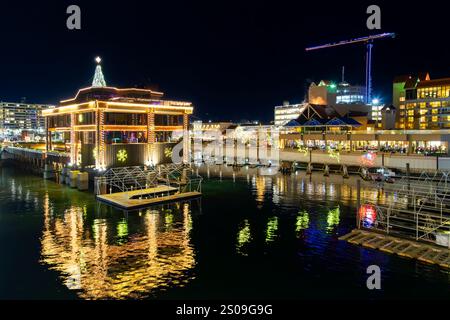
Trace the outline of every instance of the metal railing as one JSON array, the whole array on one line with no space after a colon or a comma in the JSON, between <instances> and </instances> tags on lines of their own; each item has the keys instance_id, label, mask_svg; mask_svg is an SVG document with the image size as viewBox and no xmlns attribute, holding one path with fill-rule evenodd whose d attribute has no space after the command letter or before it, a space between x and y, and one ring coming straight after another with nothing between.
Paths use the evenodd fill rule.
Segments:
<instances>
[{"instance_id":1,"label":"metal railing","mask_svg":"<svg viewBox=\"0 0 450 320\"><path fill-rule=\"evenodd\" d=\"M96 178L96 190L106 189L108 193L112 193L113 191L124 192L140 190L157 187L163 185L177 189L180 192L185 192L187 187L191 190L201 190L201 184L202 178L192 170L190 166L183 164L171 164L159 165L155 167L149 167L139 166L110 168L102 175Z\"/></svg>"},{"instance_id":2,"label":"metal railing","mask_svg":"<svg viewBox=\"0 0 450 320\"><path fill-rule=\"evenodd\" d=\"M378 200L368 199L361 199L363 204L358 210L359 220L358 225L362 225L365 228L372 229L389 234L393 234L418 241L430 242L450 247L450 189L447 172L437 172L433 174L424 173L417 177L403 177L398 183L390 185L386 184L383 185L383 192L386 200L382 202ZM369 215L366 213L370 211Z\"/></svg>"}]
</instances>

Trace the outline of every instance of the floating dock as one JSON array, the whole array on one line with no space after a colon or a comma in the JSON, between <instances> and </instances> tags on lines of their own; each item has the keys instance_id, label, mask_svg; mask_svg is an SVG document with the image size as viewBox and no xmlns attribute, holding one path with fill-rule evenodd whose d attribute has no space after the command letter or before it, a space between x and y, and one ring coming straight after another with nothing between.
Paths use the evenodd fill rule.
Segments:
<instances>
[{"instance_id":1,"label":"floating dock","mask_svg":"<svg viewBox=\"0 0 450 320\"><path fill-rule=\"evenodd\" d=\"M444 268L450 268L450 250L444 247L440 247L436 245L422 243L404 239L370 231L356 229L351 232L343 236L339 237L339 240L344 240L350 243L373 249L375 249L392 254L396 254L400 256L418 260L424 262L437 265Z\"/></svg>"},{"instance_id":2,"label":"floating dock","mask_svg":"<svg viewBox=\"0 0 450 320\"><path fill-rule=\"evenodd\" d=\"M202 192L194 191L179 193L179 189L177 188L165 185L160 185L155 187L123 192L112 193L110 194L97 195L98 200L112 205L121 209L130 210L169 202L173 202L183 200L200 197Z\"/></svg>"}]
</instances>

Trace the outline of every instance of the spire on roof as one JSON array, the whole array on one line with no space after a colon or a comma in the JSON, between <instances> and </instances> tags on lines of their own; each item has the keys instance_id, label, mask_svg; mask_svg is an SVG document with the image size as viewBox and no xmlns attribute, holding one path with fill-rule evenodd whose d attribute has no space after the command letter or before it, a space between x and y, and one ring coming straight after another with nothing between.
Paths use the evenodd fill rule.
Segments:
<instances>
[{"instance_id":1,"label":"spire on roof","mask_svg":"<svg viewBox=\"0 0 450 320\"><path fill-rule=\"evenodd\" d=\"M101 63L101 58L97 56L95 60L97 64L95 71L94 78L93 77L92 87L106 87L106 82L103 75L102 70L100 63Z\"/></svg>"}]
</instances>

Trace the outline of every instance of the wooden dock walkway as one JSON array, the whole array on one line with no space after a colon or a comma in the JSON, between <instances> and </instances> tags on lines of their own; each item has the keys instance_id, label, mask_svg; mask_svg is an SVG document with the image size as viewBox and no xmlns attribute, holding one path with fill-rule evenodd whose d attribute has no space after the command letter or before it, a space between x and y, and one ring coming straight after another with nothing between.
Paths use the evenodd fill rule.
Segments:
<instances>
[{"instance_id":1,"label":"wooden dock walkway","mask_svg":"<svg viewBox=\"0 0 450 320\"><path fill-rule=\"evenodd\" d=\"M343 240L347 242L369 248L378 250L392 254L396 254L400 256L418 260L424 262L446 268L450 268L450 249L430 244L423 243L382 234L364 230L355 229L351 232L343 236L339 237L339 240Z\"/></svg>"},{"instance_id":2,"label":"wooden dock walkway","mask_svg":"<svg viewBox=\"0 0 450 320\"><path fill-rule=\"evenodd\" d=\"M178 193L178 188L176 188L164 185L161 185L156 187L130 191L99 195L96 196L98 200L122 209L131 210L154 205L170 202L174 202L193 198L200 197L201 193L196 191L188 192Z\"/></svg>"}]
</instances>

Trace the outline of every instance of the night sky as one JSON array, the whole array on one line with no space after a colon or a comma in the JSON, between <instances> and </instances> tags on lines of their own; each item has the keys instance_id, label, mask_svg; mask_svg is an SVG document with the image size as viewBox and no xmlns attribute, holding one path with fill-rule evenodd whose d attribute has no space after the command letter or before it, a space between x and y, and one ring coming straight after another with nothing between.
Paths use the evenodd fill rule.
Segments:
<instances>
[{"instance_id":1,"label":"night sky","mask_svg":"<svg viewBox=\"0 0 450 320\"><path fill-rule=\"evenodd\" d=\"M382 9L382 30L370 30L366 28L366 7L374 2L329 1L309 1L313 3L274 1L241 2L225 1L192 2L186 1L128 1L120 1L36 1L26 4L16 1L2 1L0 5L0 101L16 101L25 96L29 102L57 104L59 100L73 97L79 88L90 85L94 72L96 54L103 58L103 71L108 85L121 87L151 85L165 92L167 98L191 101L195 104L195 115L205 120L239 120L244 119L270 121L273 116L273 107L285 101L302 102L308 81L324 79L340 80L342 65L346 66L346 81L356 84L364 84L364 45L355 45L306 53L304 47L382 32L397 32L397 38L377 41L374 48L374 95L382 97L384 103L391 100L392 79L399 74L429 71L432 78L450 77L449 63L450 57L450 28L449 11L444 1L424 3L419 6L412 1L376 2ZM71 4L80 5L82 13L82 28L79 32L66 29L66 7Z\"/></svg>"}]
</instances>

